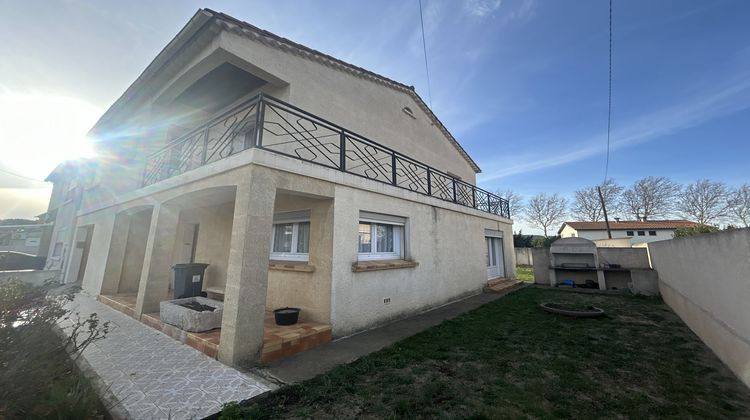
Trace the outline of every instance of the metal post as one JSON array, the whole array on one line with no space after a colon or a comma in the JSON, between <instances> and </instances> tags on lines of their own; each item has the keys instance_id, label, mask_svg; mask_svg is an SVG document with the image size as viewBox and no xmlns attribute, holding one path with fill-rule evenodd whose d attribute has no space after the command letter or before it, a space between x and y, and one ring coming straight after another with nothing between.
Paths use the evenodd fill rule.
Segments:
<instances>
[{"instance_id":1,"label":"metal post","mask_svg":"<svg viewBox=\"0 0 750 420\"><path fill-rule=\"evenodd\" d=\"M256 105L256 112L254 133L252 141L250 145L246 144L246 148L255 148L257 140L260 134L260 130L262 129L262 125L260 111L261 105L263 98L262 93L258 96L258 101Z\"/></svg>"},{"instance_id":2,"label":"metal post","mask_svg":"<svg viewBox=\"0 0 750 420\"><path fill-rule=\"evenodd\" d=\"M476 188L474 187L472 187L472 208L476 209Z\"/></svg>"},{"instance_id":3,"label":"metal post","mask_svg":"<svg viewBox=\"0 0 750 420\"><path fill-rule=\"evenodd\" d=\"M346 136L343 130L340 133L340 168L339 168L342 172L346 172Z\"/></svg>"},{"instance_id":4,"label":"metal post","mask_svg":"<svg viewBox=\"0 0 750 420\"><path fill-rule=\"evenodd\" d=\"M396 162L396 156L395 152L391 152L391 156L392 176L392 185L396 186L397 184Z\"/></svg>"},{"instance_id":5,"label":"metal post","mask_svg":"<svg viewBox=\"0 0 750 420\"><path fill-rule=\"evenodd\" d=\"M258 129L257 142L256 147L262 148L263 127L264 123L265 115L265 102L261 96L259 99L259 107L258 111L259 115L259 122Z\"/></svg>"},{"instance_id":6,"label":"metal post","mask_svg":"<svg viewBox=\"0 0 750 420\"><path fill-rule=\"evenodd\" d=\"M202 165L206 163L207 154L208 142L208 137L210 129L210 127L207 127L204 134L203 145L202 155L201 159L201 163Z\"/></svg>"},{"instance_id":7,"label":"metal post","mask_svg":"<svg viewBox=\"0 0 750 420\"><path fill-rule=\"evenodd\" d=\"M429 167L427 167L427 194L428 196L432 196L431 179L431 172Z\"/></svg>"},{"instance_id":8,"label":"metal post","mask_svg":"<svg viewBox=\"0 0 750 420\"><path fill-rule=\"evenodd\" d=\"M456 182L456 178L452 178L453 196L453 201L454 203L457 202Z\"/></svg>"}]
</instances>

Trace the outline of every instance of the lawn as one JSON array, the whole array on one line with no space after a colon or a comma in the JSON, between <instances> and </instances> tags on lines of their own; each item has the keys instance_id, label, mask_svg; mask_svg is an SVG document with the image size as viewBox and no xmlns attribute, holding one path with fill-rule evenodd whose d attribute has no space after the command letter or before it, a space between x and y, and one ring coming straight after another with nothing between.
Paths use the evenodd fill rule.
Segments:
<instances>
[{"instance_id":1,"label":"lawn","mask_svg":"<svg viewBox=\"0 0 750 420\"><path fill-rule=\"evenodd\" d=\"M517 275L517 279L526 282L533 283L534 279L533 266L527 265L520 265L516 267Z\"/></svg>"},{"instance_id":2,"label":"lawn","mask_svg":"<svg viewBox=\"0 0 750 420\"><path fill-rule=\"evenodd\" d=\"M523 289L361 359L298 385L285 388L247 407L228 407L223 414L225 418L508 418L747 418L750 414L750 393L663 303L658 300L625 296L574 292L530 287ZM609 315L600 319L570 319L542 312L537 304L548 301L603 307Z\"/></svg>"}]
</instances>

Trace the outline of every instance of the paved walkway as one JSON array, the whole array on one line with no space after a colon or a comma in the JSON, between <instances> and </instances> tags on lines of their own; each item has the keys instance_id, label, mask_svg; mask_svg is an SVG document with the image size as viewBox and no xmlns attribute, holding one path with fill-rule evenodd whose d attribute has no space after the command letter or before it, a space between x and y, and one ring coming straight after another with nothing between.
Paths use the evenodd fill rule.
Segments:
<instances>
[{"instance_id":1,"label":"paved walkway","mask_svg":"<svg viewBox=\"0 0 750 420\"><path fill-rule=\"evenodd\" d=\"M485 293L472 296L406 319L394 322L390 324L354 335L346 337L272 363L268 367L261 369L256 373L286 384L296 383L312 378L329 370L338 365L352 362L363 356L381 349L410 336L490 302L518 289L513 288L502 293Z\"/></svg>"},{"instance_id":2,"label":"paved walkway","mask_svg":"<svg viewBox=\"0 0 750 420\"><path fill-rule=\"evenodd\" d=\"M106 338L89 346L83 354L84 364L89 366L106 395L119 401L113 415L139 419L165 418L176 419L199 419L220 411L222 403L244 400L271 390L274 386L260 378L237 371L151 328L84 295L78 294L70 305L84 318L95 311L103 321L110 321L110 332Z\"/></svg>"}]
</instances>

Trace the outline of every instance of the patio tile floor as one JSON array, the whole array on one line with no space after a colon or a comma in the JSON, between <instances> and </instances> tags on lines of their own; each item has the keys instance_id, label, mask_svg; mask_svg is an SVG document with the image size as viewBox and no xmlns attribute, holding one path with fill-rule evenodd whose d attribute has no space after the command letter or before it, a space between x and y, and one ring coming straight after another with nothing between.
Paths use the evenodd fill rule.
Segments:
<instances>
[{"instance_id":1,"label":"patio tile floor","mask_svg":"<svg viewBox=\"0 0 750 420\"><path fill-rule=\"evenodd\" d=\"M96 312L103 321L110 321L110 331L107 337L90 345L83 354L83 358L101 381L101 385L119 401L119 406L127 417L136 419L147 418L165 418L178 419L201 418L220 411L222 403L244 400L271 390L274 386L260 378L237 371L190 347L182 344L130 317L86 296L80 294L69 304L82 318Z\"/></svg>"}]
</instances>

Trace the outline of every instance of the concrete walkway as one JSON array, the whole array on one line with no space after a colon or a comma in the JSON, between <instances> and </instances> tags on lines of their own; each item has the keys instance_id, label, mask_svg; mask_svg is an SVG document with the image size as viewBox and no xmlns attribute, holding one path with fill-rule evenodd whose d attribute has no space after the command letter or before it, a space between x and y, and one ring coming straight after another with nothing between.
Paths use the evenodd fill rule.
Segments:
<instances>
[{"instance_id":1,"label":"concrete walkway","mask_svg":"<svg viewBox=\"0 0 750 420\"><path fill-rule=\"evenodd\" d=\"M107 337L90 345L83 354L81 362L88 376L95 375L94 380L100 387L107 405L114 405L113 416L137 419L199 419L220 411L222 403L244 400L264 393L276 387L267 381L235 370L172 338L98 302L79 293L70 305L83 318L94 312L98 314L101 320L110 322L110 331Z\"/></svg>"},{"instance_id":2,"label":"concrete walkway","mask_svg":"<svg viewBox=\"0 0 750 420\"><path fill-rule=\"evenodd\" d=\"M403 320L397 321L387 325L334 341L322 346L300 353L270 364L262 369L257 369L257 373L284 384L296 383L309 379L326 372L338 365L352 362L363 356L381 349L410 336L495 300L505 295L526 286L522 285L500 293L485 293L472 296Z\"/></svg>"}]
</instances>

